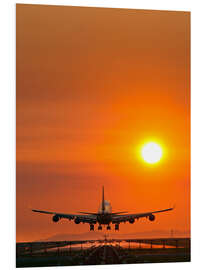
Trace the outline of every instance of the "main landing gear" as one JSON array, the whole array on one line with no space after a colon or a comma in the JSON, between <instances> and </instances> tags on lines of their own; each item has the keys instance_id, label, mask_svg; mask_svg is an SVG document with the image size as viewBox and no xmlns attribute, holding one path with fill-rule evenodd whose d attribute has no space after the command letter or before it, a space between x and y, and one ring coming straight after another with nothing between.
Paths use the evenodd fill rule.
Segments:
<instances>
[{"instance_id":1,"label":"main landing gear","mask_svg":"<svg viewBox=\"0 0 203 270\"><path fill-rule=\"evenodd\" d=\"M90 224L90 231L94 231L94 225L92 224ZM119 231L119 224L115 224L115 230L118 231ZM98 227L98 230L102 230L102 226L100 224ZM107 230L111 230L111 228L109 224L106 228Z\"/></svg>"},{"instance_id":2,"label":"main landing gear","mask_svg":"<svg viewBox=\"0 0 203 270\"><path fill-rule=\"evenodd\" d=\"M94 225L92 224L90 224L90 231L94 231Z\"/></svg>"}]
</instances>

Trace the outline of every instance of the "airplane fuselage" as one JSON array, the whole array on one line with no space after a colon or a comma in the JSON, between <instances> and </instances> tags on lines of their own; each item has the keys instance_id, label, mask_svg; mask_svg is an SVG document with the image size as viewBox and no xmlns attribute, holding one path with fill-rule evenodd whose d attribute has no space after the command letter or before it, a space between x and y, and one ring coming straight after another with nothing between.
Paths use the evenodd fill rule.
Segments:
<instances>
[{"instance_id":1,"label":"airplane fuselage","mask_svg":"<svg viewBox=\"0 0 203 270\"><path fill-rule=\"evenodd\" d=\"M99 224L110 224L112 220L112 217L110 213L103 213L105 214L100 214L97 216L97 220Z\"/></svg>"},{"instance_id":2,"label":"airplane fuselage","mask_svg":"<svg viewBox=\"0 0 203 270\"><path fill-rule=\"evenodd\" d=\"M112 210L112 208L110 202L109 202L105 200L104 199L99 207L98 215L97 216L97 220L99 224L102 224L107 225L111 223L112 219L112 214L111 216Z\"/></svg>"}]
</instances>

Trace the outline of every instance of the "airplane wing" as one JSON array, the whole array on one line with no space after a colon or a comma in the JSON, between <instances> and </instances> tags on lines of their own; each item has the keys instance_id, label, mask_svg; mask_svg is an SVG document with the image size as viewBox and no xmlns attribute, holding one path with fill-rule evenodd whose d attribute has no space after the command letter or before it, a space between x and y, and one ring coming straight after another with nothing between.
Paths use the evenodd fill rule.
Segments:
<instances>
[{"instance_id":1,"label":"airplane wing","mask_svg":"<svg viewBox=\"0 0 203 270\"><path fill-rule=\"evenodd\" d=\"M124 222L128 221L133 223L135 219L143 218L144 217L148 217L152 222L155 218L154 214L164 212L170 211L174 209L175 208L167 208L169 209L165 209L156 211L140 213L135 214L121 215L113 216L112 219L112 223L123 222Z\"/></svg>"},{"instance_id":2,"label":"airplane wing","mask_svg":"<svg viewBox=\"0 0 203 270\"><path fill-rule=\"evenodd\" d=\"M60 219L64 218L69 220L73 220L77 223L79 224L80 222L85 223L96 223L97 220L95 216L91 215L82 215L72 214L62 213L52 212L40 210L33 209L32 211L35 212L40 213L53 215L53 221L57 222Z\"/></svg>"}]
</instances>

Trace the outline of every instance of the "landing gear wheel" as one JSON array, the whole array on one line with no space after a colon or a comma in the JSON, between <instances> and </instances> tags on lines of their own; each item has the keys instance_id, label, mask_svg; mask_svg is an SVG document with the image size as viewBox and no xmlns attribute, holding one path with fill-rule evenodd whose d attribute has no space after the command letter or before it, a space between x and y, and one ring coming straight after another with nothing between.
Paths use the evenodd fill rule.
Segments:
<instances>
[{"instance_id":1,"label":"landing gear wheel","mask_svg":"<svg viewBox=\"0 0 203 270\"><path fill-rule=\"evenodd\" d=\"M119 230L119 224L115 224L115 230Z\"/></svg>"},{"instance_id":2,"label":"landing gear wheel","mask_svg":"<svg viewBox=\"0 0 203 270\"><path fill-rule=\"evenodd\" d=\"M98 227L98 230L102 230L102 226L100 224Z\"/></svg>"},{"instance_id":3,"label":"landing gear wheel","mask_svg":"<svg viewBox=\"0 0 203 270\"><path fill-rule=\"evenodd\" d=\"M94 231L94 225L92 224L90 224L90 231Z\"/></svg>"},{"instance_id":4,"label":"landing gear wheel","mask_svg":"<svg viewBox=\"0 0 203 270\"><path fill-rule=\"evenodd\" d=\"M107 230L111 230L111 228L108 224L107 229Z\"/></svg>"}]
</instances>

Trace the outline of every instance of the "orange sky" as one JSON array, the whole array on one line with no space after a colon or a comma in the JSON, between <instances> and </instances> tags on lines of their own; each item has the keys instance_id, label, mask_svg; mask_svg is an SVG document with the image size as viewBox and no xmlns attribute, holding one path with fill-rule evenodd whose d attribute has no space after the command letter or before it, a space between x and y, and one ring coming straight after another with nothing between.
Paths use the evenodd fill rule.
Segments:
<instances>
[{"instance_id":1,"label":"orange sky","mask_svg":"<svg viewBox=\"0 0 203 270\"><path fill-rule=\"evenodd\" d=\"M17 241L30 241L45 238L58 233L75 233L89 231L89 225L76 225L72 222L64 220L56 224L52 223L50 216L31 213L30 208L72 213L79 211L97 211L101 198L101 185L105 186L106 198L110 200L114 211L128 210L132 212L148 211L171 207L176 203L176 208L173 212L157 215L156 221L152 223L144 219L134 224L121 224L120 233L155 230L175 230L186 231L190 230L190 46L190 14L186 12L177 12L50 6L16 4L16 50L17 126L16 130L17 138L16 198L17 202L16 216L17 228L16 233ZM139 145L150 139L160 142L166 154L157 166L148 166L142 162L138 153Z\"/></svg>"}]
</instances>

